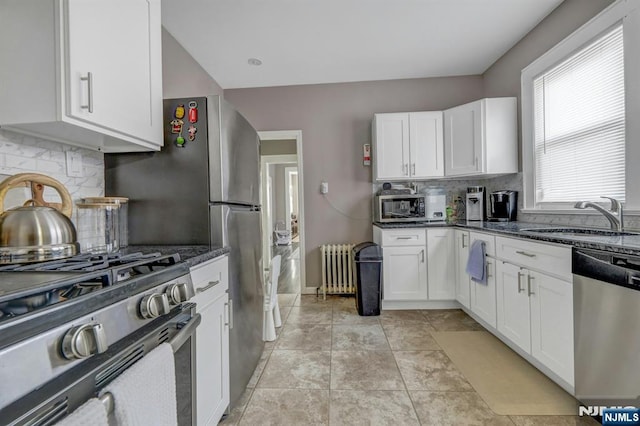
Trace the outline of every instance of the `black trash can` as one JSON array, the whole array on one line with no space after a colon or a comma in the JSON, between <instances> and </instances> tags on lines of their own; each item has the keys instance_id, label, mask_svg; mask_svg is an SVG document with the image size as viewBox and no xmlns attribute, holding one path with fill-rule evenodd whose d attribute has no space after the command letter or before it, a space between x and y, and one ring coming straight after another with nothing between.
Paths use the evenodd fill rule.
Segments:
<instances>
[{"instance_id":1,"label":"black trash can","mask_svg":"<svg viewBox=\"0 0 640 426\"><path fill-rule=\"evenodd\" d=\"M373 316L380 315L381 293L382 251L380 246L372 242L365 242L357 245L353 248L353 257L355 264L356 298L356 306L360 316Z\"/></svg>"}]
</instances>

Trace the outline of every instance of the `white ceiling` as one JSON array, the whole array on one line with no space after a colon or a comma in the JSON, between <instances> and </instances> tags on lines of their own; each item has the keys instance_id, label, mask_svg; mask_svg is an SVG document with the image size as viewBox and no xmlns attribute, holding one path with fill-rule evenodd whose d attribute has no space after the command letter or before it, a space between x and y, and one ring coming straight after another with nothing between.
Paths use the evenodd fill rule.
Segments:
<instances>
[{"instance_id":1,"label":"white ceiling","mask_svg":"<svg viewBox=\"0 0 640 426\"><path fill-rule=\"evenodd\" d=\"M164 26L223 88L236 88L361 81L481 74L563 1L561 0L162 0L162 21ZM260 67L247 64L248 58L259 58L263 63Z\"/></svg>"}]
</instances>

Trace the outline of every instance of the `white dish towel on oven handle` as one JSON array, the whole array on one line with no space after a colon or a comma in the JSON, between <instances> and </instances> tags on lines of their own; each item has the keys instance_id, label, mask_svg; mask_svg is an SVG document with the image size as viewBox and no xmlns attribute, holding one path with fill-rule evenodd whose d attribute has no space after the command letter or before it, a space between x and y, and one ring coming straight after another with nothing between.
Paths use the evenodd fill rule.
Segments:
<instances>
[{"instance_id":1,"label":"white dish towel on oven handle","mask_svg":"<svg viewBox=\"0 0 640 426\"><path fill-rule=\"evenodd\" d=\"M96 426L108 426L108 419L105 407L101 401L96 398L91 398L81 406L59 422L54 425L59 426L85 426L89 425Z\"/></svg>"},{"instance_id":2,"label":"white dish towel on oven handle","mask_svg":"<svg viewBox=\"0 0 640 426\"><path fill-rule=\"evenodd\" d=\"M163 343L126 370L103 390L112 394L114 402L114 415L117 426L143 426L147 425L160 426L177 426L177 413L176 390L174 356L172 347L167 343Z\"/></svg>"}]
</instances>

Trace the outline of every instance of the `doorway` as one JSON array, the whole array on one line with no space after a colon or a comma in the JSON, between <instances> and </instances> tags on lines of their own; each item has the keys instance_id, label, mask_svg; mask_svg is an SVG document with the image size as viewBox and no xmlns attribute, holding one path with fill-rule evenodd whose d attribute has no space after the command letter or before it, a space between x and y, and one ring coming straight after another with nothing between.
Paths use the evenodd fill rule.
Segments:
<instances>
[{"instance_id":1,"label":"doorway","mask_svg":"<svg viewBox=\"0 0 640 426\"><path fill-rule=\"evenodd\" d=\"M258 132L261 143L261 194L263 233L263 251L265 274L268 274L270 259L274 256L280 254L282 259L278 288L278 294L300 294L305 289L304 206L301 131L270 131L268 132Z\"/></svg>"}]
</instances>

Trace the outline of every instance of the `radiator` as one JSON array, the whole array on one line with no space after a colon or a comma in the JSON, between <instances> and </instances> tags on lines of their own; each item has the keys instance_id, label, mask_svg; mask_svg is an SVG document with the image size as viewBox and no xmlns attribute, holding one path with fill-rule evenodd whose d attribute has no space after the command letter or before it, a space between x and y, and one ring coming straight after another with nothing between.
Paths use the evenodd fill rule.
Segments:
<instances>
[{"instance_id":1,"label":"radiator","mask_svg":"<svg viewBox=\"0 0 640 426\"><path fill-rule=\"evenodd\" d=\"M355 246L352 244L331 244L331 245L321 245L322 269L322 290L324 297L327 294L355 294L352 248Z\"/></svg>"}]
</instances>

